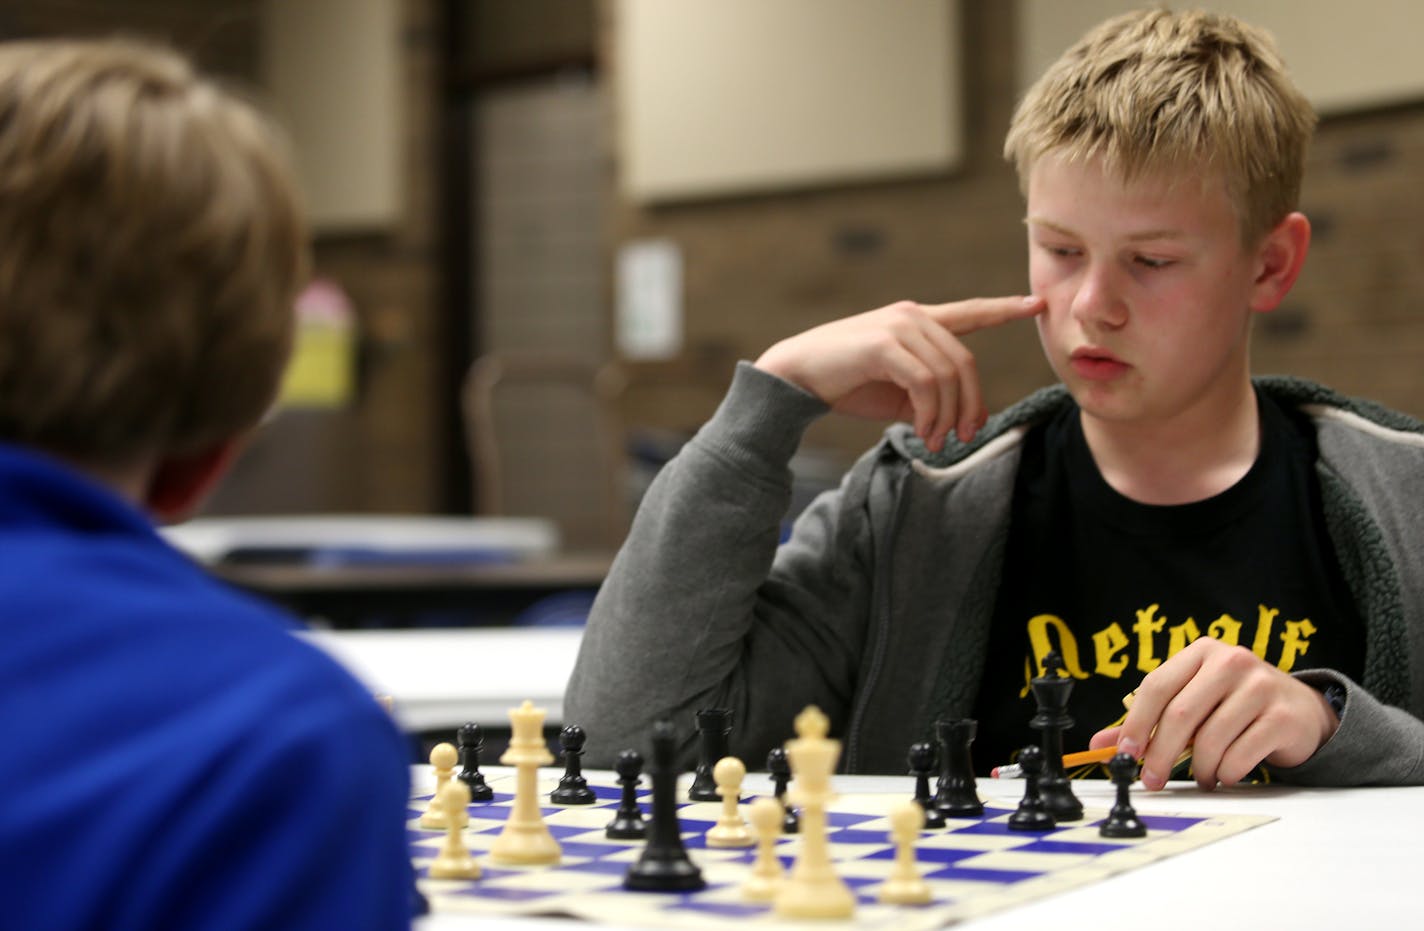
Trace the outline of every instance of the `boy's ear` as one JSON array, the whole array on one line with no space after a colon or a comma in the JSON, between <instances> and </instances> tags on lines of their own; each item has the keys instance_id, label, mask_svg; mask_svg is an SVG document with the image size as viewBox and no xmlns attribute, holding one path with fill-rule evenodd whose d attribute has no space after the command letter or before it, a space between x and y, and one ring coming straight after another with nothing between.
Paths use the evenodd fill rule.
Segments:
<instances>
[{"instance_id":1,"label":"boy's ear","mask_svg":"<svg viewBox=\"0 0 1424 931\"><path fill-rule=\"evenodd\" d=\"M1303 267L1310 243L1311 231L1308 219L1301 212L1291 212L1275 227L1267 233L1255 251L1256 266L1249 306L1256 312L1269 312L1278 306L1293 286Z\"/></svg>"},{"instance_id":2,"label":"boy's ear","mask_svg":"<svg viewBox=\"0 0 1424 931\"><path fill-rule=\"evenodd\" d=\"M160 459L152 471L144 503L148 509L160 523L173 523L186 518L196 509L231 465L241 443L233 438L192 454L170 456Z\"/></svg>"}]
</instances>

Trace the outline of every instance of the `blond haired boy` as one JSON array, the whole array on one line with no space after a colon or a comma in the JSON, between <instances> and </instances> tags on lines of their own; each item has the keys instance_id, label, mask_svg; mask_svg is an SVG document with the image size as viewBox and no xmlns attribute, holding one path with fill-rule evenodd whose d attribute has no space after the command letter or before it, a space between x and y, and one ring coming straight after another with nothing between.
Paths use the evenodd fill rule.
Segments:
<instances>
[{"instance_id":1,"label":"blond haired boy","mask_svg":"<svg viewBox=\"0 0 1424 931\"><path fill-rule=\"evenodd\" d=\"M608 749L639 741L653 718L717 704L734 710L733 753L760 760L806 702L826 708L845 742L846 771L901 772L907 746L928 736L937 717L978 717L975 764L982 773L1035 739L1027 681L1056 649L1076 681L1067 748L1115 743L1143 758L1143 782L1159 789L1182 748L1193 745L1193 776L1203 788L1240 781L1262 763L1278 778L1312 784L1421 783L1424 771L1424 427L1410 419L1296 379L1251 379L1250 320L1280 304L1299 274L1310 243L1309 221L1296 210L1302 164L1315 119L1265 34L1226 16L1146 10L1097 26L1045 73L1021 102L1005 143L1026 194L1030 295L931 305L902 302L818 327L772 346L754 364L741 363L721 408L655 482L595 607L565 705ZM904 421L797 520L789 541L777 547L777 523L790 497L788 462L807 424L829 410ZM1031 316L1060 382L987 419L972 358L958 336ZM1135 704L1118 726L1121 696L1137 688Z\"/></svg>"},{"instance_id":2,"label":"blond haired boy","mask_svg":"<svg viewBox=\"0 0 1424 931\"><path fill-rule=\"evenodd\" d=\"M291 341L294 297L307 268L306 232L295 186L270 126L254 109L195 73L177 54L121 41L0 43L0 617L6 646L0 653L0 728L7 759L0 771L0 856L7 865L5 924L25 928L388 928L409 926L412 880L404 835L408 751L391 721L361 686L326 658L291 636L286 617L215 582L158 537L152 519L178 517L194 507L272 402Z\"/></svg>"}]
</instances>

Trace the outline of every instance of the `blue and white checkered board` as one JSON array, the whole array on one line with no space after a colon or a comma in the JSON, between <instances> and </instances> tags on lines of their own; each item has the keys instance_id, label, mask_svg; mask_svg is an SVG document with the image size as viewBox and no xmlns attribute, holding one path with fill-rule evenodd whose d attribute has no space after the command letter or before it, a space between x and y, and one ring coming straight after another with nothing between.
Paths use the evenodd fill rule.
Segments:
<instances>
[{"instance_id":1,"label":"blue and white checkered board","mask_svg":"<svg viewBox=\"0 0 1424 931\"><path fill-rule=\"evenodd\" d=\"M1011 802L989 802L982 818L950 821L948 828L923 832L915 850L918 864L935 897L927 906L886 906L875 897L894 860L886 813L906 795L844 795L833 802L828 816L831 851L838 872L859 901L855 918L834 927L901 929L937 928L1101 879L1192 849L1274 820L1267 816L1138 814L1150 830L1144 839L1106 839L1097 832L1106 810L1087 810L1084 819L1041 834L1010 831L1005 823L1014 808ZM621 796L617 785L592 785L599 802L583 806L556 806L547 800L558 779L540 781L545 823L562 848L562 861L556 866L516 867L492 865L487 854L512 807L514 776L492 776L493 801L472 804L464 838L484 873L479 880L429 879L428 868L443 842L443 832L419 829L418 820L431 796L414 797L408 813L409 840L420 887L434 912L563 916L596 922L663 928L723 928L745 922L826 930L827 922L793 922L775 916L769 905L745 901L739 892L755 858L755 849L708 849L703 837L719 816L721 803L684 803L678 808L684 843L707 882L707 889L691 893L630 892L622 887L623 876L642 851L643 841L611 841L603 835ZM778 841L778 854L789 871L800 841L793 834ZM645 784L638 793L646 817L650 802Z\"/></svg>"}]
</instances>

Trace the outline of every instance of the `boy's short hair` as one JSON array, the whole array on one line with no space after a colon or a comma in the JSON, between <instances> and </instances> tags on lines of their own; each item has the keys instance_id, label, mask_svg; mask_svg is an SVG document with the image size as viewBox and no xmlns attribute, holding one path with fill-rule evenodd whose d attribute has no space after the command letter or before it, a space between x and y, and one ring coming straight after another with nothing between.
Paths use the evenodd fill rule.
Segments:
<instances>
[{"instance_id":1,"label":"boy's short hair","mask_svg":"<svg viewBox=\"0 0 1424 931\"><path fill-rule=\"evenodd\" d=\"M275 395L292 341L295 296L309 265L306 229L295 181L274 127L249 105L196 74L185 58L170 50L126 40L55 40L0 43L0 441L22 444L89 465L125 465L145 456L195 452L243 433L259 421Z\"/></svg>"},{"instance_id":2,"label":"boy's short hair","mask_svg":"<svg viewBox=\"0 0 1424 931\"><path fill-rule=\"evenodd\" d=\"M1127 13L1102 22L1071 47L1031 87L1016 110L1005 144L1005 157L1014 162L1024 187L1034 162L1048 152L1076 160L1101 157L1109 169L1126 178L1159 172L1210 171L1223 178L1240 220L1244 243L1253 243L1297 207L1305 154L1316 120L1313 108L1292 82L1269 34L1230 17L1201 11L1177 12L1150 8Z\"/></svg>"}]
</instances>

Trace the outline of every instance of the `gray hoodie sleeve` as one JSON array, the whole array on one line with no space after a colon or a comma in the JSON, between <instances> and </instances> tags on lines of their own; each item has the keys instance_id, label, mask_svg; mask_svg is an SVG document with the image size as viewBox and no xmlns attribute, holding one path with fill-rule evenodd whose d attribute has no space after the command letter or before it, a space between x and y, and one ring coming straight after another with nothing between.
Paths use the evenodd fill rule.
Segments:
<instances>
[{"instance_id":1,"label":"gray hoodie sleeve","mask_svg":"<svg viewBox=\"0 0 1424 931\"><path fill-rule=\"evenodd\" d=\"M1346 697L1338 730L1312 757L1297 767L1272 769L1273 774L1283 781L1301 785L1322 786L1383 785L1424 785L1424 723L1406 710L1384 704L1356 683L1334 670L1318 669L1295 673L1297 678L1322 691L1332 683L1343 687Z\"/></svg>"},{"instance_id":2,"label":"gray hoodie sleeve","mask_svg":"<svg viewBox=\"0 0 1424 931\"><path fill-rule=\"evenodd\" d=\"M580 723L589 733L587 763L608 767L623 748L644 751L654 720L671 717L681 737L684 762L695 754L694 713L704 707L726 707L733 712L732 750L754 770L762 767L767 749L790 736L793 717L808 702L817 702L835 720L844 720L855 678L863 633L865 572L847 569L866 533L854 518L858 508L846 491L867 466L852 471L839 491L824 493L799 518L791 539L778 550L779 528L790 502L791 476L788 465L806 427L829 409L821 400L744 362L716 414L656 476L595 602L565 697L565 721Z\"/></svg>"},{"instance_id":3,"label":"gray hoodie sleeve","mask_svg":"<svg viewBox=\"0 0 1424 931\"><path fill-rule=\"evenodd\" d=\"M1297 672L1296 676L1320 689L1333 682L1345 688L1346 702L1336 734L1301 766L1276 772L1283 781L1314 785L1424 785L1424 612L1424 573L1419 572L1424 553L1424 443L1416 423L1409 429L1397 429L1364 417L1366 410L1343 411L1332 405L1314 411L1322 461L1317 469L1326 519L1343 573L1361 609L1368 630L1365 665L1358 683L1330 669Z\"/></svg>"}]
</instances>

